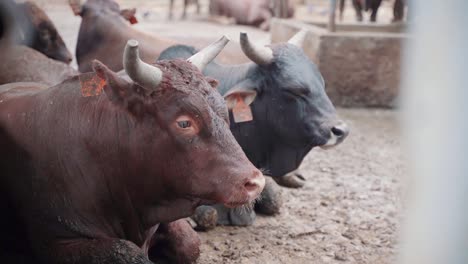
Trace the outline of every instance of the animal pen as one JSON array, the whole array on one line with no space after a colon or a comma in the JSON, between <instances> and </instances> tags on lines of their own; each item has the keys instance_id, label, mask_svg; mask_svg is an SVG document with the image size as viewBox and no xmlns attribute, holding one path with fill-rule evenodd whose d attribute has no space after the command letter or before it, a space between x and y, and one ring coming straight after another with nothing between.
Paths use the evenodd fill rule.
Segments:
<instances>
[{"instance_id":1,"label":"animal pen","mask_svg":"<svg viewBox=\"0 0 468 264\"><path fill-rule=\"evenodd\" d=\"M117 250L115 255L130 256L136 252L149 264L150 258L177 252L168 263L261 263L452 264L468 264L468 207L467 112L466 100L468 31L467 1L406 0L411 13L406 22L389 23L392 1L383 1L377 23L350 20L351 0L346 1L344 20L339 19L338 0L265 0L237 1L102 0L31 0L51 18L48 22L15 25L16 39L27 40L11 49L1 40L8 26L0 25L0 84L0 197L20 188L6 188L5 175L23 177L10 172L27 166L10 166L17 156L26 159L22 148L42 146L50 150L34 157L50 157L42 166L71 174L80 170L70 164L86 160L84 169L90 169L100 161L111 162L104 172L136 168L126 179L134 197L157 197L141 208L158 207L151 215L156 224L145 230L134 222L142 221L143 216L134 217L131 203L119 201L101 209L83 206L80 216L104 215L100 221L109 221L109 228L89 233L85 240L103 233L126 241L134 250ZM89 142L77 137L90 123L107 124L123 112L109 118L96 114L85 115L91 110L75 111L80 125L67 115L75 108L73 103L64 104L47 91L55 91L65 98L79 95L77 101L111 102L103 109L117 111L130 109L131 117L118 125L151 120L155 115L148 106L167 109L160 120L135 127L145 136L122 148L120 140L133 133L111 131L103 125L85 137ZM0 242L6 248L14 241L33 245L25 235L11 236L21 221L8 217L13 210L7 199L0 199L6 236ZM94 169L95 177L69 177L69 192L83 200L89 199L103 174ZM34 212L58 214L44 220L54 224L21 229L64 240L55 229L73 222L54 208ZM64 50L59 57L44 46L32 44L52 36L38 25L54 25ZM211 14L210 2L241 10L242 19ZM33 118L28 121L28 89L40 91ZM172 101L166 99L154 104L149 101L172 92L172 85L178 87L174 95L186 95L199 88L199 93ZM179 107L194 98L200 107L198 115ZM14 197L48 197L47 192L35 191L21 193ZM142 155L157 153L160 148L152 148L155 138L161 139L157 147L173 146L160 155ZM52 191L61 188L61 183L36 180ZM2 246L0 250L0 263L14 259ZM60 163L53 155L59 152L76 155ZM13 11L0 10L0 19L15 19ZM112 163L116 149L129 157ZM22 4L26 0L0 0L0 8L5 3ZM125 219L106 213L115 209L129 217ZM154 132L158 123L168 121L160 134ZM150 184L165 195L163 199L149 190ZM60 200L42 203L57 205L73 196L67 196ZM248 17L257 18L250 24L237 23ZM195 145L186 159L179 154ZM256 205L229 208L255 200ZM252 14L246 6L257 2ZM136 104L143 96L148 96L146 103ZM210 149L209 140L222 149ZM190 176L174 180L180 172ZM161 177L170 167L174 174ZM112 200L126 192L115 191ZM288 12L291 6L296 10L292 18ZM374 0L352 0L363 4ZM115 186L107 185L104 194ZM92 156L92 150L104 154ZM160 83L167 90L157 90ZM177 186L184 186L184 196ZM135 92L127 102L129 91ZM40 199L29 199L35 205ZM169 202L171 194L178 198ZM25 221L43 218L29 217Z\"/></svg>"}]
</instances>

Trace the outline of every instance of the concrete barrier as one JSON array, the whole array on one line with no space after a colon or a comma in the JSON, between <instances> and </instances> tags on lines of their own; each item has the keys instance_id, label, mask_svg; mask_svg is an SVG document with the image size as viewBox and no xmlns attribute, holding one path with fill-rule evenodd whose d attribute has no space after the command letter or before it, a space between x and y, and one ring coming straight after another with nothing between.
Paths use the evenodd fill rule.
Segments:
<instances>
[{"instance_id":1,"label":"concrete barrier","mask_svg":"<svg viewBox=\"0 0 468 264\"><path fill-rule=\"evenodd\" d=\"M334 104L347 107L395 107L399 92L402 42L407 38L406 34L397 32L396 26L381 26L382 32L377 32L377 30L365 31L370 25L357 26L359 25L337 25L337 32L332 33L321 26L289 20L276 19L272 20L272 43L283 42L287 40L296 32L302 28L308 29L305 45L305 52L318 66L325 79L327 92Z\"/></svg>"}]
</instances>

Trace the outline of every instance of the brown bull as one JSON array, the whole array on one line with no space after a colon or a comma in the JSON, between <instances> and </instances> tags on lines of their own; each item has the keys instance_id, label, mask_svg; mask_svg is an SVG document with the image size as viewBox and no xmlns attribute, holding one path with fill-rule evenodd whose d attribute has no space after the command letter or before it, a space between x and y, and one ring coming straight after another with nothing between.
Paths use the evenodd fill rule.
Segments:
<instances>
[{"instance_id":1,"label":"brown bull","mask_svg":"<svg viewBox=\"0 0 468 264\"><path fill-rule=\"evenodd\" d=\"M93 62L93 72L71 78L56 86L48 88L36 83L8 84L0 87L0 208L4 213L0 219L0 224L5 227L0 240L0 258L3 263L75 263L79 264L118 263L149 264L152 257L165 254L148 256L161 237L155 234L160 223L166 223L191 215L197 205L219 202L231 207L249 203L256 199L264 185L264 177L248 160L230 132L228 110L221 95L214 88L217 82L202 75L201 71L220 51L227 41L223 39L186 60L167 60L152 64L142 62L138 53L138 41L128 41L122 60L127 76L118 75L99 61ZM197 252L176 253L174 261L184 262L193 261L197 256ZM180 221L162 225L162 233L173 232L179 234ZM175 241L171 235L172 250L179 250L185 241ZM94 96L83 96L84 90L92 91ZM180 255L188 257L180 260Z\"/></svg>"},{"instance_id":2,"label":"brown bull","mask_svg":"<svg viewBox=\"0 0 468 264\"><path fill-rule=\"evenodd\" d=\"M225 16L234 18L237 24L250 25L257 26L264 30L268 30L269 28L271 18L275 15L285 17L292 17L294 13L294 7L288 3L285 3L285 0L280 1L276 0L258 0L254 1L248 0L238 0L234 1L230 0L210 0L209 11L211 15L220 16ZM284 14L274 14L276 9L282 9Z\"/></svg>"},{"instance_id":3,"label":"brown bull","mask_svg":"<svg viewBox=\"0 0 468 264\"><path fill-rule=\"evenodd\" d=\"M129 10L121 10L118 4L113 0L89 0L83 5L74 4L72 7L75 13L82 17L78 38L76 52L77 61L80 72L87 72L92 70L91 64L94 59L98 59L104 63L112 70L117 71L122 69L122 65L120 59L123 53L126 41L129 39L137 39L140 43L140 49L142 60L146 62L151 62L157 59L162 50L176 43L175 41L161 38L145 33L131 27L125 19L131 21L135 21L134 15L135 9L132 16Z\"/></svg>"}]
</instances>

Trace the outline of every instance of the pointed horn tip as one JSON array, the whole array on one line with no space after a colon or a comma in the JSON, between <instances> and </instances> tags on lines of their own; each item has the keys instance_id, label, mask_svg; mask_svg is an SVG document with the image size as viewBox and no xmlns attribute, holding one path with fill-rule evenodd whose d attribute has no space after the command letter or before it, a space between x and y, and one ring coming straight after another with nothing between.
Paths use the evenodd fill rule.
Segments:
<instances>
[{"instance_id":1,"label":"pointed horn tip","mask_svg":"<svg viewBox=\"0 0 468 264\"><path fill-rule=\"evenodd\" d=\"M129 47L134 48L138 47L139 43L137 40L131 39L132 40L128 40L127 45Z\"/></svg>"},{"instance_id":2,"label":"pointed horn tip","mask_svg":"<svg viewBox=\"0 0 468 264\"><path fill-rule=\"evenodd\" d=\"M220 40L227 41L231 41L231 40L227 35L223 35L220 39Z\"/></svg>"},{"instance_id":3,"label":"pointed horn tip","mask_svg":"<svg viewBox=\"0 0 468 264\"><path fill-rule=\"evenodd\" d=\"M240 38L243 39L247 39L248 37L246 32L240 32Z\"/></svg>"}]
</instances>

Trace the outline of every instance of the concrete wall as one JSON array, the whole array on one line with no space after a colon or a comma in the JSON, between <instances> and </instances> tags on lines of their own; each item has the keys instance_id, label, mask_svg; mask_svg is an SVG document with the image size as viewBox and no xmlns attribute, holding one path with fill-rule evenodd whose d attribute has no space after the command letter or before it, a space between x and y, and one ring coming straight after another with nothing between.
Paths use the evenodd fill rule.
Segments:
<instances>
[{"instance_id":1,"label":"concrete wall","mask_svg":"<svg viewBox=\"0 0 468 264\"><path fill-rule=\"evenodd\" d=\"M301 28L305 28L309 30L304 49L306 53L318 66L327 84L326 91L335 105L353 107L395 107L399 91L402 43L406 36L400 33L351 32L341 32L331 33L323 28L299 22L275 19L272 23L272 42L281 42L286 40Z\"/></svg>"}]
</instances>

